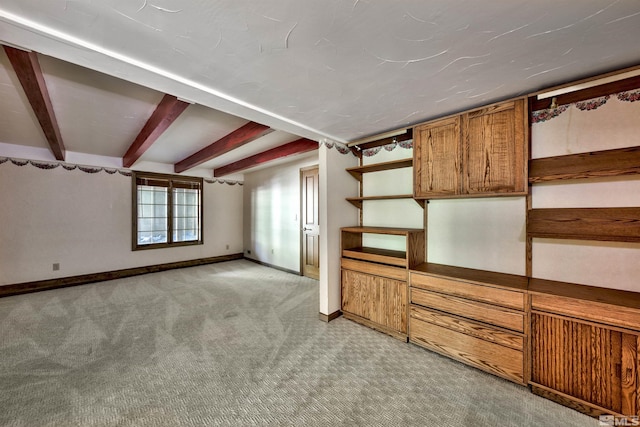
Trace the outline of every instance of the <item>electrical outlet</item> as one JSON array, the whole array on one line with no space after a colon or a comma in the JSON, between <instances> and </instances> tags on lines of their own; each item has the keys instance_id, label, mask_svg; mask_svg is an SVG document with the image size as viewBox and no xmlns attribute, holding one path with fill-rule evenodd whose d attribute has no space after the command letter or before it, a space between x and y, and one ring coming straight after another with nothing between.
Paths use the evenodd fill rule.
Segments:
<instances>
[{"instance_id":1,"label":"electrical outlet","mask_svg":"<svg viewBox=\"0 0 640 427\"><path fill-rule=\"evenodd\" d=\"M60 263L53 263L52 268L53 266L53 271L59 271L60 269Z\"/></svg>"},{"instance_id":2,"label":"electrical outlet","mask_svg":"<svg viewBox=\"0 0 640 427\"><path fill-rule=\"evenodd\" d=\"M271 253L274 254L274 249L273 250L272 248Z\"/></svg>"},{"instance_id":3,"label":"electrical outlet","mask_svg":"<svg viewBox=\"0 0 640 427\"><path fill-rule=\"evenodd\" d=\"M226 246L226 250L229 250L230 246L228 243Z\"/></svg>"},{"instance_id":4,"label":"electrical outlet","mask_svg":"<svg viewBox=\"0 0 640 427\"><path fill-rule=\"evenodd\" d=\"M251 250L247 250L247 254L251 254Z\"/></svg>"}]
</instances>

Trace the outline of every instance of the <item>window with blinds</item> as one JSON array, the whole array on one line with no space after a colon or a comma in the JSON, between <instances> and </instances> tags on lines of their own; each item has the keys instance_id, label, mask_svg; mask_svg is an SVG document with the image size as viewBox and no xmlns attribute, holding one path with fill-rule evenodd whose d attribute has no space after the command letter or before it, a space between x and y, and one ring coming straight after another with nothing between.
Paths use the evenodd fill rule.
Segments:
<instances>
[{"instance_id":1,"label":"window with blinds","mask_svg":"<svg viewBox=\"0 0 640 427\"><path fill-rule=\"evenodd\" d=\"M187 177L140 172L134 172L132 176L133 184L133 250L196 244L202 244L202 178Z\"/></svg>"}]
</instances>

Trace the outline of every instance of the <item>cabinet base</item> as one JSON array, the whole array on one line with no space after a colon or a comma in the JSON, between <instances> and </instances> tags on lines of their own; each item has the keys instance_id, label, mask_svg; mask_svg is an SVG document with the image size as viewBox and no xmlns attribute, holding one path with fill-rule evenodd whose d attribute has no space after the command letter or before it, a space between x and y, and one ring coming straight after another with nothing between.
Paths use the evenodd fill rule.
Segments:
<instances>
[{"instance_id":1,"label":"cabinet base","mask_svg":"<svg viewBox=\"0 0 640 427\"><path fill-rule=\"evenodd\" d=\"M391 329L369 320L353 314L343 311L343 317L347 319L361 324L370 328L386 334L401 341L406 342L408 341L408 334L404 333Z\"/></svg>"},{"instance_id":2,"label":"cabinet base","mask_svg":"<svg viewBox=\"0 0 640 427\"><path fill-rule=\"evenodd\" d=\"M590 403L580 399L567 395L563 393L532 382L531 384L531 391L535 394L577 411L593 417L598 417L601 415L614 415L618 417L624 417L623 415L599 406Z\"/></svg>"}]
</instances>

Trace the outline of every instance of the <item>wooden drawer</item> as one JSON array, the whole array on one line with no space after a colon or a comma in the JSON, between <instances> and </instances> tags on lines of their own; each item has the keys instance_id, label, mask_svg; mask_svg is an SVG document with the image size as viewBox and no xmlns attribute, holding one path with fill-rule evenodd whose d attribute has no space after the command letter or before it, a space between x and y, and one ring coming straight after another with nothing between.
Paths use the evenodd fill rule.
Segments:
<instances>
[{"instance_id":1,"label":"wooden drawer","mask_svg":"<svg viewBox=\"0 0 640 427\"><path fill-rule=\"evenodd\" d=\"M427 275L411 272L410 279L410 286L469 299L507 307L522 311L525 311L525 293L487 286Z\"/></svg>"},{"instance_id":2,"label":"wooden drawer","mask_svg":"<svg viewBox=\"0 0 640 427\"><path fill-rule=\"evenodd\" d=\"M411 288L410 302L419 305L432 308L452 314L498 326L520 332L524 332L524 322L525 318L524 313L479 302L442 294L414 288Z\"/></svg>"},{"instance_id":3,"label":"wooden drawer","mask_svg":"<svg viewBox=\"0 0 640 427\"><path fill-rule=\"evenodd\" d=\"M627 307L586 300L555 295L532 293L531 300L531 306L532 310L537 310L559 314L577 318L636 330L640 330L640 309L635 309Z\"/></svg>"},{"instance_id":4,"label":"wooden drawer","mask_svg":"<svg viewBox=\"0 0 640 427\"><path fill-rule=\"evenodd\" d=\"M525 384L524 373L523 352L487 341L412 317L410 321L410 341L426 348L501 377L520 384Z\"/></svg>"},{"instance_id":5,"label":"wooden drawer","mask_svg":"<svg viewBox=\"0 0 640 427\"><path fill-rule=\"evenodd\" d=\"M368 262L355 260L346 258L341 258L341 265L343 269L351 270L365 273L377 276L381 276L403 281L407 281L407 271L405 268L401 268L389 266Z\"/></svg>"},{"instance_id":6,"label":"wooden drawer","mask_svg":"<svg viewBox=\"0 0 640 427\"><path fill-rule=\"evenodd\" d=\"M415 319L427 322L487 341L517 350L523 351L524 347L524 337L521 335L455 316L452 316L417 306L411 304L410 311L411 319Z\"/></svg>"}]
</instances>

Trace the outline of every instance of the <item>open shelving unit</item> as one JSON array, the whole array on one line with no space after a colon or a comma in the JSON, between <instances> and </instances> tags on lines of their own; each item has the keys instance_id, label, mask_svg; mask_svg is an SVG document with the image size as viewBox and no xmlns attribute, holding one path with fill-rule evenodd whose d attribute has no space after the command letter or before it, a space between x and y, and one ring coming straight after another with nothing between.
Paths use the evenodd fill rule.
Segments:
<instances>
[{"instance_id":1,"label":"open shelving unit","mask_svg":"<svg viewBox=\"0 0 640 427\"><path fill-rule=\"evenodd\" d=\"M348 168L345 170L361 183L362 181L363 174L405 168L413 166L413 158L403 159L378 163L362 166ZM363 202L367 201L384 200L413 199L413 194L393 194L395 195L372 196L364 196L347 198L345 199L359 209L363 209ZM425 200L415 200L423 209L425 205Z\"/></svg>"},{"instance_id":2,"label":"open shelving unit","mask_svg":"<svg viewBox=\"0 0 640 427\"><path fill-rule=\"evenodd\" d=\"M369 165L349 168L345 169L349 173L360 182L362 181L362 175L366 173L377 172L396 169L404 168L413 166L413 158L404 159L378 163Z\"/></svg>"},{"instance_id":3,"label":"open shelving unit","mask_svg":"<svg viewBox=\"0 0 640 427\"><path fill-rule=\"evenodd\" d=\"M380 227L345 227L341 229L342 235L342 255L343 257L398 266L406 268L411 268L423 262L424 262L424 250L425 246L423 229ZM403 251L392 250L362 246L362 238L363 234L374 234L404 236L406 239L406 245L407 249Z\"/></svg>"}]
</instances>

